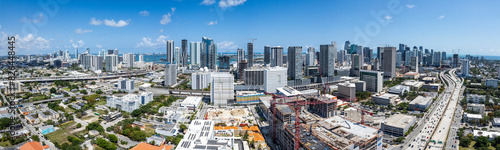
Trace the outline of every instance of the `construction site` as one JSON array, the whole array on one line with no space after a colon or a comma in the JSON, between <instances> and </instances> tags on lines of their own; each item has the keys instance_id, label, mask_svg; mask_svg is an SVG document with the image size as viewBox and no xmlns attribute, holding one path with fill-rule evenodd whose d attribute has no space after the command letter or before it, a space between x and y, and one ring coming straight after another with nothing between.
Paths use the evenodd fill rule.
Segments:
<instances>
[{"instance_id":1,"label":"construction site","mask_svg":"<svg viewBox=\"0 0 500 150\"><path fill-rule=\"evenodd\" d=\"M272 137L275 143L279 143L280 149L288 150L297 149L382 149L382 144L383 132L378 128L367 125L365 122L370 123L374 122L371 116L373 113L360 109L355 109L351 104L337 98L323 95L321 96L299 96L291 98L273 94L273 99L269 110L273 112L270 118ZM338 114L337 105L339 103L352 107L343 115Z\"/></svg>"},{"instance_id":2,"label":"construction site","mask_svg":"<svg viewBox=\"0 0 500 150\"><path fill-rule=\"evenodd\" d=\"M243 108L211 108L207 110L206 120L213 120L216 124L218 123L222 123L226 125L227 126L252 126L255 121L255 117L252 117L250 112L247 107Z\"/></svg>"}]
</instances>

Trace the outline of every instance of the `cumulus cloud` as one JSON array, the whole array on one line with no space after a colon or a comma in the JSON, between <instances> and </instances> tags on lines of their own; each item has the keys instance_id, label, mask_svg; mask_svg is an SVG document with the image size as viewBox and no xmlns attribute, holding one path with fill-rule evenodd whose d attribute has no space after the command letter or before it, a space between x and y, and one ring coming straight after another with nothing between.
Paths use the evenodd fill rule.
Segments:
<instances>
[{"instance_id":1,"label":"cumulus cloud","mask_svg":"<svg viewBox=\"0 0 500 150\"><path fill-rule=\"evenodd\" d=\"M237 45L232 41L224 41L222 42L217 44L217 48L222 50L235 49L237 48Z\"/></svg>"},{"instance_id":2,"label":"cumulus cloud","mask_svg":"<svg viewBox=\"0 0 500 150\"><path fill-rule=\"evenodd\" d=\"M387 16L383 17L387 20L389 20L393 18L390 16Z\"/></svg>"},{"instance_id":3,"label":"cumulus cloud","mask_svg":"<svg viewBox=\"0 0 500 150\"><path fill-rule=\"evenodd\" d=\"M139 14L143 16L149 16L150 13L148 11L144 10L142 11L140 11Z\"/></svg>"},{"instance_id":4,"label":"cumulus cloud","mask_svg":"<svg viewBox=\"0 0 500 150\"><path fill-rule=\"evenodd\" d=\"M29 34L23 37L18 34L14 36L17 42L13 45L15 46L15 51L20 51L39 50L45 50L49 49L52 40L47 39L33 34ZM3 50L7 51L9 46L8 41L8 37L11 37L4 32L0 32L0 50L2 50L1 54L2 53L4 53Z\"/></svg>"},{"instance_id":5,"label":"cumulus cloud","mask_svg":"<svg viewBox=\"0 0 500 150\"><path fill-rule=\"evenodd\" d=\"M81 40L77 41L76 43L72 43L73 48L80 48L84 46L84 42Z\"/></svg>"},{"instance_id":6,"label":"cumulus cloud","mask_svg":"<svg viewBox=\"0 0 500 150\"><path fill-rule=\"evenodd\" d=\"M443 15L440 16L436 19L442 19L446 17Z\"/></svg>"},{"instance_id":7,"label":"cumulus cloud","mask_svg":"<svg viewBox=\"0 0 500 150\"><path fill-rule=\"evenodd\" d=\"M96 44L96 47L99 49L103 48L102 47L102 45Z\"/></svg>"},{"instance_id":8,"label":"cumulus cloud","mask_svg":"<svg viewBox=\"0 0 500 150\"><path fill-rule=\"evenodd\" d=\"M38 14L33 15L33 19L29 19L26 17L22 17L20 20L21 22L26 23L28 22L33 23L39 23L43 21L44 21L44 15L42 13L38 13Z\"/></svg>"},{"instance_id":9,"label":"cumulus cloud","mask_svg":"<svg viewBox=\"0 0 500 150\"><path fill-rule=\"evenodd\" d=\"M159 30L160 34L161 33L165 31L162 29Z\"/></svg>"},{"instance_id":10,"label":"cumulus cloud","mask_svg":"<svg viewBox=\"0 0 500 150\"><path fill-rule=\"evenodd\" d=\"M175 13L176 8L174 7L172 7L171 10L171 12L162 16L162 19L160 20L160 24L165 25L171 22L171 15Z\"/></svg>"},{"instance_id":11,"label":"cumulus cloud","mask_svg":"<svg viewBox=\"0 0 500 150\"><path fill-rule=\"evenodd\" d=\"M217 20L215 21L211 21L206 25L216 25L217 24Z\"/></svg>"},{"instance_id":12,"label":"cumulus cloud","mask_svg":"<svg viewBox=\"0 0 500 150\"><path fill-rule=\"evenodd\" d=\"M116 27L123 27L129 24L130 20L131 19L124 21L126 20L121 20L115 21L114 19L108 20L109 19L105 19L102 21L98 19L92 18L91 19L89 23L91 25L99 25L103 24L107 26Z\"/></svg>"},{"instance_id":13,"label":"cumulus cloud","mask_svg":"<svg viewBox=\"0 0 500 150\"><path fill-rule=\"evenodd\" d=\"M75 33L80 34L88 33L89 32L93 32L93 30L85 30L83 29L79 28L75 30Z\"/></svg>"},{"instance_id":14,"label":"cumulus cloud","mask_svg":"<svg viewBox=\"0 0 500 150\"><path fill-rule=\"evenodd\" d=\"M199 4L206 5L211 5L215 3L215 0L204 0Z\"/></svg>"},{"instance_id":15,"label":"cumulus cloud","mask_svg":"<svg viewBox=\"0 0 500 150\"><path fill-rule=\"evenodd\" d=\"M219 6L219 7L223 9L235 6L241 5L245 2L247 1L245 0L221 0L221 2L220 0L218 4Z\"/></svg>"},{"instance_id":16,"label":"cumulus cloud","mask_svg":"<svg viewBox=\"0 0 500 150\"><path fill-rule=\"evenodd\" d=\"M410 4L406 5L406 7L411 9L412 7L413 9L415 5L411 5Z\"/></svg>"},{"instance_id":17,"label":"cumulus cloud","mask_svg":"<svg viewBox=\"0 0 500 150\"><path fill-rule=\"evenodd\" d=\"M143 37L141 40L141 42L137 43L136 48L141 48L139 47L145 48L149 47L150 48L156 48L160 47L165 44L165 39L169 38L167 37L169 36L160 35L157 39L153 41L151 38L147 37Z\"/></svg>"}]
</instances>

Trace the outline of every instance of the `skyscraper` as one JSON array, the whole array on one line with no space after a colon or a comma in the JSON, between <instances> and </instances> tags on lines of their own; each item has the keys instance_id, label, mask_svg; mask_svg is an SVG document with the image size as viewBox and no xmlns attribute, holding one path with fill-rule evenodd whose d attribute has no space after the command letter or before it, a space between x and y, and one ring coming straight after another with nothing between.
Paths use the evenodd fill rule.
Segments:
<instances>
[{"instance_id":1,"label":"skyscraper","mask_svg":"<svg viewBox=\"0 0 500 150\"><path fill-rule=\"evenodd\" d=\"M269 45L266 45L264 48L264 61L265 65L266 65L270 64L270 60L271 56L270 57L271 51L271 49Z\"/></svg>"},{"instance_id":2,"label":"skyscraper","mask_svg":"<svg viewBox=\"0 0 500 150\"><path fill-rule=\"evenodd\" d=\"M181 53L181 63L179 63L183 66L187 66L187 57L188 59L187 50L188 47L187 42L189 42L185 39L182 40Z\"/></svg>"},{"instance_id":3,"label":"skyscraper","mask_svg":"<svg viewBox=\"0 0 500 150\"><path fill-rule=\"evenodd\" d=\"M114 53L114 50L112 49L108 49L108 53L106 54L111 55L115 54Z\"/></svg>"},{"instance_id":4,"label":"skyscraper","mask_svg":"<svg viewBox=\"0 0 500 150\"><path fill-rule=\"evenodd\" d=\"M351 43L348 41L346 41L344 45L344 50L350 54L350 49Z\"/></svg>"},{"instance_id":5,"label":"skyscraper","mask_svg":"<svg viewBox=\"0 0 500 150\"><path fill-rule=\"evenodd\" d=\"M253 66L253 43L248 43L247 45L247 49L248 55L247 53L248 66L251 67Z\"/></svg>"},{"instance_id":6,"label":"skyscraper","mask_svg":"<svg viewBox=\"0 0 500 150\"><path fill-rule=\"evenodd\" d=\"M180 49L179 47L175 47L174 50L174 64L178 64L178 66L179 66L181 62Z\"/></svg>"},{"instance_id":7,"label":"skyscraper","mask_svg":"<svg viewBox=\"0 0 500 150\"><path fill-rule=\"evenodd\" d=\"M216 106L226 106L229 100L233 100L234 98L234 77L232 74L226 73L214 73L216 74L212 74L210 79L211 81L210 88L211 92L210 93L210 97L211 103Z\"/></svg>"},{"instance_id":8,"label":"skyscraper","mask_svg":"<svg viewBox=\"0 0 500 150\"><path fill-rule=\"evenodd\" d=\"M371 49L368 47L364 47L363 50L364 62L370 64L371 64L371 60L373 57L373 49Z\"/></svg>"},{"instance_id":9,"label":"skyscraper","mask_svg":"<svg viewBox=\"0 0 500 150\"><path fill-rule=\"evenodd\" d=\"M401 59L402 57L401 52L396 52L396 67L399 68L402 62L401 63Z\"/></svg>"},{"instance_id":10,"label":"skyscraper","mask_svg":"<svg viewBox=\"0 0 500 150\"><path fill-rule=\"evenodd\" d=\"M92 59L92 69L90 70L103 70L103 56L93 56Z\"/></svg>"},{"instance_id":11,"label":"skyscraper","mask_svg":"<svg viewBox=\"0 0 500 150\"><path fill-rule=\"evenodd\" d=\"M177 65L175 64L168 64L165 66L165 70L164 85L165 87L169 87L173 85L177 82Z\"/></svg>"},{"instance_id":12,"label":"skyscraper","mask_svg":"<svg viewBox=\"0 0 500 150\"><path fill-rule=\"evenodd\" d=\"M418 72L418 57L411 57L410 60L410 70L415 71L413 72Z\"/></svg>"},{"instance_id":13,"label":"skyscraper","mask_svg":"<svg viewBox=\"0 0 500 150\"><path fill-rule=\"evenodd\" d=\"M396 68L395 70L396 64L396 48L394 47L384 47L384 49L382 59L382 70L384 73L384 77L389 77L391 78L396 76Z\"/></svg>"},{"instance_id":14,"label":"skyscraper","mask_svg":"<svg viewBox=\"0 0 500 150\"><path fill-rule=\"evenodd\" d=\"M206 67L209 69L216 69L216 65L217 51L216 46L214 43L213 39L205 37L202 37L202 44L201 63L201 67Z\"/></svg>"},{"instance_id":15,"label":"skyscraper","mask_svg":"<svg viewBox=\"0 0 500 150\"><path fill-rule=\"evenodd\" d=\"M283 67L283 47L279 46L273 46L271 49L271 67L278 66Z\"/></svg>"},{"instance_id":16,"label":"skyscraper","mask_svg":"<svg viewBox=\"0 0 500 150\"><path fill-rule=\"evenodd\" d=\"M243 49L239 48L237 50L237 61L238 63L245 59L245 51Z\"/></svg>"},{"instance_id":17,"label":"skyscraper","mask_svg":"<svg viewBox=\"0 0 500 150\"><path fill-rule=\"evenodd\" d=\"M292 47L288 47L288 78L289 76L292 80L301 79L302 79L302 61L303 63L302 56L302 47L298 46L290 46Z\"/></svg>"},{"instance_id":18,"label":"skyscraper","mask_svg":"<svg viewBox=\"0 0 500 150\"><path fill-rule=\"evenodd\" d=\"M383 49L383 47L377 47L377 57L380 61L381 60Z\"/></svg>"},{"instance_id":19,"label":"skyscraper","mask_svg":"<svg viewBox=\"0 0 500 150\"><path fill-rule=\"evenodd\" d=\"M336 49L337 49L336 45L332 44L327 44L329 45L320 45L320 54L319 56L320 72L323 77L327 77L334 76L335 60L335 54L337 53Z\"/></svg>"},{"instance_id":20,"label":"skyscraper","mask_svg":"<svg viewBox=\"0 0 500 150\"><path fill-rule=\"evenodd\" d=\"M219 56L219 69L230 69L230 57L228 56Z\"/></svg>"},{"instance_id":21,"label":"skyscraper","mask_svg":"<svg viewBox=\"0 0 500 150\"><path fill-rule=\"evenodd\" d=\"M433 57L433 66L438 67L440 67L441 63L441 53L439 50L438 52L434 52Z\"/></svg>"},{"instance_id":22,"label":"skyscraper","mask_svg":"<svg viewBox=\"0 0 500 150\"><path fill-rule=\"evenodd\" d=\"M306 66L312 66L314 65L315 57L315 51L314 47L309 47L307 52L306 55Z\"/></svg>"},{"instance_id":23,"label":"skyscraper","mask_svg":"<svg viewBox=\"0 0 500 150\"><path fill-rule=\"evenodd\" d=\"M337 62L340 64L338 65L343 65L343 64L345 60L346 51L344 50L340 50L339 52L338 50L337 57Z\"/></svg>"},{"instance_id":24,"label":"skyscraper","mask_svg":"<svg viewBox=\"0 0 500 150\"><path fill-rule=\"evenodd\" d=\"M440 60L446 60L446 56L447 58L446 53L447 52L442 52L441 55L442 55L442 59Z\"/></svg>"},{"instance_id":25,"label":"skyscraper","mask_svg":"<svg viewBox=\"0 0 500 150\"><path fill-rule=\"evenodd\" d=\"M78 48L75 48L75 59L78 59Z\"/></svg>"},{"instance_id":26,"label":"skyscraper","mask_svg":"<svg viewBox=\"0 0 500 150\"><path fill-rule=\"evenodd\" d=\"M166 45L167 63L172 63L173 65L175 57L174 54L174 41L172 40L167 40Z\"/></svg>"},{"instance_id":27,"label":"skyscraper","mask_svg":"<svg viewBox=\"0 0 500 150\"><path fill-rule=\"evenodd\" d=\"M462 71L462 76L463 76L465 77L469 75L469 67L470 63L469 65L469 60L465 59L462 61L462 69L461 73Z\"/></svg>"},{"instance_id":28,"label":"skyscraper","mask_svg":"<svg viewBox=\"0 0 500 150\"><path fill-rule=\"evenodd\" d=\"M201 60L201 44L202 46L201 42L191 42L190 45L190 64L195 65L199 65Z\"/></svg>"},{"instance_id":29,"label":"skyscraper","mask_svg":"<svg viewBox=\"0 0 500 150\"><path fill-rule=\"evenodd\" d=\"M453 54L453 68L455 68L459 67L459 58L458 54Z\"/></svg>"},{"instance_id":30,"label":"skyscraper","mask_svg":"<svg viewBox=\"0 0 500 150\"><path fill-rule=\"evenodd\" d=\"M130 53L127 53L123 55L123 57L124 61L122 62L126 63L125 66L125 67L129 67L129 68L133 67L134 59L134 57L135 59L134 54Z\"/></svg>"},{"instance_id":31,"label":"skyscraper","mask_svg":"<svg viewBox=\"0 0 500 150\"><path fill-rule=\"evenodd\" d=\"M138 60L139 62L143 62L144 61L144 57L143 54L140 54Z\"/></svg>"},{"instance_id":32,"label":"skyscraper","mask_svg":"<svg viewBox=\"0 0 500 150\"><path fill-rule=\"evenodd\" d=\"M350 74L352 76L359 76L359 72L362 68L362 61L361 61L362 59L359 54L351 54L351 62L352 60Z\"/></svg>"}]
</instances>

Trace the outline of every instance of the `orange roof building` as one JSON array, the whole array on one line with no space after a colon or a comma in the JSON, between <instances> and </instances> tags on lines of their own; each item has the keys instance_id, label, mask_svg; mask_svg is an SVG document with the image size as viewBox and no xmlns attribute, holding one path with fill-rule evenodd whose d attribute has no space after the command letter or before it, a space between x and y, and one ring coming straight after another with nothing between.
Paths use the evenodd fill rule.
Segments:
<instances>
[{"instance_id":1,"label":"orange roof building","mask_svg":"<svg viewBox=\"0 0 500 150\"><path fill-rule=\"evenodd\" d=\"M50 147L48 145L42 146L40 142L39 142L33 141L35 142L28 142L24 144L24 145L20 147L20 150L48 150Z\"/></svg>"},{"instance_id":2,"label":"orange roof building","mask_svg":"<svg viewBox=\"0 0 500 150\"><path fill-rule=\"evenodd\" d=\"M143 142L140 143L134 147L129 150L168 150L172 149L173 146L169 145L156 146Z\"/></svg>"}]
</instances>

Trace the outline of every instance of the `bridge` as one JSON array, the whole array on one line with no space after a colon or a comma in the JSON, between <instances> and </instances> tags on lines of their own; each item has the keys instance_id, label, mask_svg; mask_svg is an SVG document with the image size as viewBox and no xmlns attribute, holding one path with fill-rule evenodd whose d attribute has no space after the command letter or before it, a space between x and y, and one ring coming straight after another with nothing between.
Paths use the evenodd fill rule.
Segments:
<instances>
[{"instance_id":1,"label":"bridge","mask_svg":"<svg viewBox=\"0 0 500 150\"><path fill-rule=\"evenodd\" d=\"M63 76L55 77L49 77L29 78L20 78L16 80L22 83L39 82L52 82L60 80L63 81L74 81L93 80L110 79L114 79L122 77L134 76L138 76L147 74L149 72L143 71L134 71L136 72L124 73L120 73L109 75L99 76L95 75L87 76L73 76L67 77Z\"/></svg>"}]
</instances>

